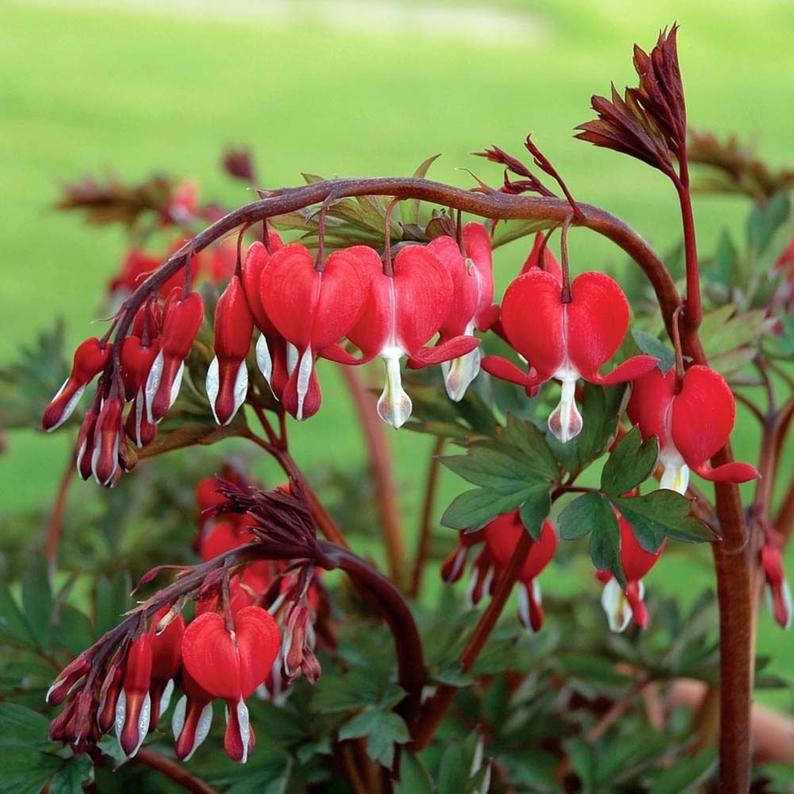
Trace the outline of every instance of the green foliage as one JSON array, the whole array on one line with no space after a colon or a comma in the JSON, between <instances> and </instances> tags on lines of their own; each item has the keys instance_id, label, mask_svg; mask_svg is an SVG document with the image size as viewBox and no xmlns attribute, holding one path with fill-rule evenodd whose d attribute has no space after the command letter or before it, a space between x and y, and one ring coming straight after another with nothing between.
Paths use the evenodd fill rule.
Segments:
<instances>
[{"instance_id":1,"label":"green foliage","mask_svg":"<svg viewBox=\"0 0 794 794\"><path fill-rule=\"evenodd\" d=\"M477 529L497 515L518 509L525 527L537 540L542 522L548 514L550 506L550 491L559 478L558 468L552 452L543 435L533 424L508 415L506 427L499 430L493 440L475 442L471 444L467 455L445 457L441 460L445 466L479 488L461 493L445 511L440 523L455 529Z\"/></svg>"}]
</instances>

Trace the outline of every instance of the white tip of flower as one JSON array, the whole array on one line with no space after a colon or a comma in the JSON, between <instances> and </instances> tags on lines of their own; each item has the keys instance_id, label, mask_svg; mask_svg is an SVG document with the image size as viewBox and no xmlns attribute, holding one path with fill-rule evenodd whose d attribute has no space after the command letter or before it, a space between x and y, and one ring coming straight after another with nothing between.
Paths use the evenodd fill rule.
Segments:
<instances>
[{"instance_id":1,"label":"white tip of flower","mask_svg":"<svg viewBox=\"0 0 794 794\"><path fill-rule=\"evenodd\" d=\"M169 408L173 405L179 395L185 367L184 362L182 362L177 373L172 386L169 398Z\"/></svg>"},{"instance_id":2,"label":"white tip of flower","mask_svg":"<svg viewBox=\"0 0 794 794\"><path fill-rule=\"evenodd\" d=\"M121 738L126 718L126 692L122 689L119 694L117 699L114 725L115 735L121 748Z\"/></svg>"},{"instance_id":3,"label":"white tip of flower","mask_svg":"<svg viewBox=\"0 0 794 794\"><path fill-rule=\"evenodd\" d=\"M412 411L412 401L402 387L401 379L399 355L393 355L383 356L386 369L386 382L377 403L377 413L382 420L395 428L399 428L410 418Z\"/></svg>"},{"instance_id":4,"label":"white tip of flower","mask_svg":"<svg viewBox=\"0 0 794 794\"><path fill-rule=\"evenodd\" d=\"M167 711L174 691L174 683L173 679L169 679L163 691L159 701L158 714L161 716Z\"/></svg>"},{"instance_id":5,"label":"white tip of flower","mask_svg":"<svg viewBox=\"0 0 794 794\"><path fill-rule=\"evenodd\" d=\"M616 579L612 576L605 586L602 593L601 604L607 616L610 630L617 633L625 631L631 621L632 611L622 589Z\"/></svg>"},{"instance_id":6,"label":"white tip of flower","mask_svg":"<svg viewBox=\"0 0 794 794\"><path fill-rule=\"evenodd\" d=\"M566 443L579 435L583 427L583 421L575 401L576 379L562 379L561 384L561 394L559 403L548 419L548 426L553 435L562 443Z\"/></svg>"},{"instance_id":7,"label":"white tip of flower","mask_svg":"<svg viewBox=\"0 0 794 794\"><path fill-rule=\"evenodd\" d=\"M291 375L298 363L299 355L298 349L292 344L286 341L286 366L288 375Z\"/></svg>"},{"instance_id":8,"label":"white tip of flower","mask_svg":"<svg viewBox=\"0 0 794 794\"><path fill-rule=\"evenodd\" d=\"M312 373L314 365L314 358L312 353L311 346L306 348L300 359L296 386L297 398L297 404L296 419L300 422L303 418L303 409L305 398L309 388Z\"/></svg>"},{"instance_id":9,"label":"white tip of flower","mask_svg":"<svg viewBox=\"0 0 794 794\"><path fill-rule=\"evenodd\" d=\"M150 369L145 386L146 406L148 421L153 424L154 420L152 412L152 405L161 381L163 368L164 358L161 350L155 358Z\"/></svg>"},{"instance_id":10,"label":"white tip of flower","mask_svg":"<svg viewBox=\"0 0 794 794\"><path fill-rule=\"evenodd\" d=\"M245 701L241 698L235 706L237 719L240 732L240 737L242 745L242 756L238 763L246 764L250 750L251 734L249 714ZM229 716L229 712L227 707L226 716L228 724Z\"/></svg>"},{"instance_id":11,"label":"white tip of flower","mask_svg":"<svg viewBox=\"0 0 794 794\"><path fill-rule=\"evenodd\" d=\"M684 495L688 488L690 477L690 471L688 466L682 461L673 463L662 460L663 472L660 481L660 488L672 490Z\"/></svg>"},{"instance_id":12,"label":"white tip of flower","mask_svg":"<svg viewBox=\"0 0 794 794\"><path fill-rule=\"evenodd\" d=\"M792 622L794 615L794 604L790 587L788 582L785 578L780 585L780 595L785 622L780 625L783 630L787 630L792 626ZM774 595L771 587L767 586L765 590L767 605L770 612L777 619L777 612L774 599Z\"/></svg>"},{"instance_id":13,"label":"white tip of flower","mask_svg":"<svg viewBox=\"0 0 794 794\"><path fill-rule=\"evenodd\" d=\"M48 428L46 432L52 432L61 426L71 417L85 390L86 386L81 386L76 391L66 405L58 421L53 426ZM55 400L62 393L70 379L67 379L52 399Z\"/></svg>"},{"instance_id":14,"label":"white tip of flower","mask_svg":"<svg viewBox=\"0 0 794 794\"><path fill-rule=\"evenodd\" d=\"M212 360L207 371L205 383L206 390L209 401L216 423L220 424L216 411L215 405L219 394L220 385L219 382L219 362L216 355Z\"/></svg>"},{"instance_id":15,"label":"white tip of flower","mask_svg":"<svg viewBox=\"0 0 794 794\"><path fill-rule=\"evenodd\" d=\"M475 379L480 372L481 353L479 348L476 348L465 355L446 362L442 362L441 366L447 394L452 401L458 402L463 399L468 387Z\"/></svg>"},{"instance_id":16,"label":"white tip of flower","mask_svg":"<svg viewBox=\"0 0 794 794\"><path fill-rule=\"evenodd\" d=\"M257 365L269 386L271 381L273 365L272 358L266 338L264 334L260 334L255 345L255 354Z\"/></svg>"},{"instance_id":17,"label":"white tip of flower","mask_svg":"<svg viewBox=\"0 0 794 794\"><path fill-rule=\"evenodd\" d=\"M176 703L171 722L172 732L175 740L177 741L184 727L187 704L187 697L183 694Z\"/></svg>"}]
</instances>

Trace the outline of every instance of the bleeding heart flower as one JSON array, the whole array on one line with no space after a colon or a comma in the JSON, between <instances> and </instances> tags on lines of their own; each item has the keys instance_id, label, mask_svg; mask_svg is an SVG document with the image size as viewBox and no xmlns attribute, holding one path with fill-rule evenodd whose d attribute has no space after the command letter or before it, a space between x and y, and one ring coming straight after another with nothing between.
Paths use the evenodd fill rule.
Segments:
<instances>
[{"instance_id":1,"label":"bleeding heart flower","mask_svg":"<svg viewBox=\"0 0 794 794\"><path fill-rule=\"evenodd\" d=\"M164 310L161 347L150 369L145 389L149 422L154 423L161 421L178 396L184 369L184 360L188 355L202 322L204 311L203 301L199 293L192 292L185 296L177 289L170 294Z\"/></svg>"},{"instance_id":2,"label":"bleeding heart flower","mask_svg":"<svg viewBox=\"0 0 794 794\"><path fill-rule=\"evenodd\" d=\"M482 367L493 375L531 389L553 378L561 382L561 399L548 421L549 429L563 444L577 436L582 430L582 419L575 402L576 381L580 378L601 385L612 385L637 378L656 366L657 359L644 355L629 358L605 376L598 370L619 348L629 325L629 305L618 283L604 273L592 272L581 273L572 283L570 303L563 302L560 281L551 273L533 268L516 278L507 289L501 308L501 324L510 345L530 363L531 369L527 374L503 357L489 356L483 360Z\"/></svg>"},{"instance_id":3,"label":"bleeding heart flower","mask_svg":"<svg viewBox=\"0 0 794 794\"><path fill-rule=\"evenodd\" d=\"M498 317L498 307L492 304L494 289L490 237L485 227L477 222L464 225L462 233L463 252L455 240L448 236L436 237L427 247L438 259L448 272L453 286L453 295L448 313L439 330L439 345L457 336L472 336L475 328L482 331L487 330ZM478 347L465 355L441 364L447 393L452 400L461 401L468 386L479 374L481 355Z\"/></svg>"},{"instance_id":4,"label":"bleeding heart flower","mask_svg":"<svg viewBox=\"0 0 794 794\"><path fill-rule=\"evenodd\" d=\"M345 337L361 315L368 294L367 271L361 266L362 252L370 249L360 246L333 252L319 269L308 249L301 244L291 244L273 253L262 272L260 281L262 304L267 316L281 336L296 349L298 356L296 366L287 361L288 379L282 394L283 407L299 420L310 417L320 409L321 396L314 366L316 358Z\"/></svg>"},{"instance_id":5,"label":"bleeding heart flower","mask_svg":"<svg viewBox=\"0 0 794 794\"><path fill-rule=\"evenodd\" d=\"M542 525L539 539L533 542L517 577L521 585L519 592L519 612L523 625L535 631L539 631L543 623L543 616L540 587L537 578L553 557L557 543L557 535L551 522L547 520ZM517 511L494 518L484 529L486 546L496 566L503 570L509 566L520 539L526 531Z\"/></svg>"},{"instance_id":6,"label":"bleeding heart flower","mask_svg":"<svg viewBox=\"0 0 794 794\"><path fill-rule=\"evenodd\" d=\"M201 688L190 675L188 671L183 669L181 683L185 694L177 701L172 718L172 730L175 740L175 752L180 761L188 761L201 743L206 739L211 727L213 715L212 702L213 696Z\"/></svg>"},{"instance_id":7,"label":"bleeding heart flower","mask_svg":"<svg viewBox=\"0 0 794 794\"><path fill-rule=\"evenodd\" d=\"M209 366L206 377L206 388L216 421L221 425L229 424L246 398L248 387L248 374L245 360L250 346L254 323L240 278L235 274L219 299L216 307L214 328L215 334L214 348L216 354Z\"/></svg>"},{"instance_id":8,"label":"bleeding heart flower","mask_svg":"<svg viewBox=\"0 0 794 794\"><path fill-rule=\"evenodd\" d=\"M626 586L623 590L610 571L598 571L598 578L606 584L602 594L602 605L608 618L610 629L615 632L624 632L633 618L639 628L646 629L649 621L647 608L643 600L645 591L642 580L657 561L663 550L664 544L654 553L646 551L636 540L633 529L627 520L616 511L620 533L620 558L626 580Z\"/></svg>"},{"instance_id":9,"label":"bleeding heart flower","mask_svg":"<svg viewBox=\"0 0 794 794\"><path fill-rule=\"evenodd\" d=\"M247 606L229 616L234 625L227 627L223 616L216 612L207 612L197 617L186 629L182 643L182 654L185 670L202 690L214 697L227 701L227 726L224 744L227 754L234 760L244 763L253 745L254 738L245 701L266 679L279 652L280 638L278 626L270 614L259 606Z\"/></svg>"},{"instance_id":10,"label":"bleeding heart flower","mask_svg":"<svg viewBox=\"0 0 794 794\"><path fill-rule=\"evenodd\" d=\"M156 426L147 420L145 386L149 372L160 349L160 339L151 339L147 345L142 338L136 335L130 335L123 340L120 353L121 373L127 400L133 401L125 423L126 435L133 439L136 445L140 448L151 442L156 434Z\"/></svg>"},{"instance_id":11,"label":"bleeding heart flower","mask_svg":"<svg viewBox=\"0 0 794 794\"><path fill-rule=\"evenodd\" d=\"M276 329L268 317L262 301L261 285L262 273L269 263L272 254L283 247L280 236L273 230L268 230L268 245L258 241L250 246L241 269L242 282L248 304L256 326L261 333L255 346L257 364L265 379L274 391L279 400L288 376L285 363L285 350L286 342ZM280 350L282 366L278 368L279 384L272 383L276 376L274 359L277 355L276 350Z\"/></svg>"},{"instance_id":12,"label":"bleeding heart flower","mask_svg":"<svg viewBox=\"0 0 794 794\"><path fill-rule=\"evenodd\" d=\"M383 359L386 371L386 383L377 404L378 415L386 422L398 429L410 416L413 404L401 385L400 358L408 356L413 367L421 367L436 364L465 355L478 346L478 340L470 336L456 336L432 348L424 346L441 328L448 315L453 296L453 283L445 268L427 247L409 245L398 252L393 264L393 275L385 273L379 256L373 249L360 246L355 249L358 260L370 275L370 294L362 316L347 337L362 350L364 362L378 356ZM352 362L337 358L345 363Z\"/></svg>"},{"instance_id":13,"label":"bleeding heart flower","mask_svg":"<svg viewBox=\"0 0 794 794\"><path fill-rule=\"evenodd\" d=\"M71 416L87 386L107 365L112 349L112 344L95 338L89 338L80 344L74 353L72 369L70 375L52 399L43 413L42 426L45 431L50 432L62 425Z\"/></svg>"},{"instance_id":14,"label":"bleeding heart flower","mask_svg":"<svg viewBox=\"0 0 794 794\"><path fill-rule=\"evenodd\" d=\"M91 457L91 471L99 484L105 487L111 487L115 485L121 475L120 464L121 447L125 442L125 436L122 421L123 404L121 399L111 396L104 400L96 420L93 430L93 447Z\"/></svg>"},{"instance_id":15,"label":"bleeding heart flower","mask_svg":"<svg viewBox=\"0 0 794 794\"><path fill-rule=\"evenodd\" d=\"M181 646L184 630L184 621L180 613L171 613L169 607L163 607L153 616L151 628L138 636L128 648L122 689L117 696L115 708L115 729L118 740L125 753L130 757L136 754L151 727L156 726L159 715L166 710L173 690L173 679L179 668L181 660Z\"/></svg>"},{"instance_id":16,"label":"bleeding heart flower","mask_svg":"<svg viewBox=\"0 0 794 794\"><path fill-rule=\"evenodd\" d=\"M781 628L787 629L791 626L794 609L791 592L784 573L781 546L773 540L768 540L762 547L760 553L760 560L766 583L770 609Z\"/></svg>"},{"instance_id":17,"label":"bleeding heart flower","mask_svg":"<svg viewBox=\"0 0 794 794\"><path fill-rule=\"evenodd\" d=\"M735 402L729 386L720 374L705 366L695 364L685 372L678 388L674 370L664 374L656 367L635 382L627 408L628 417L638 426L644 438L656 436L659 442L660 462L663 467L661 487L685 493L688 486L690 468L705 479L718 482L742 483L760 477L758 471L749 464L735 462L712 468L707 461L728 442L735 420Z\"/></svg>"}]
</instances>

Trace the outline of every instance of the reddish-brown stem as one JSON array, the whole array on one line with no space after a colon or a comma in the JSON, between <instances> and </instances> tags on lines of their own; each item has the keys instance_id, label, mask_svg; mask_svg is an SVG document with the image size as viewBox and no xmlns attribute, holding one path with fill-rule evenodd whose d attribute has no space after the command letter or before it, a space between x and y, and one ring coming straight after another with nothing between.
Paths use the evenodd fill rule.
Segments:
<instances>
[{"instance_id":1,"label":"reddish-brown stem","mask_svg":"<svg viewBox=\"0 0 794 794\"><path fill-rule=\"evenodd\" d=\"M445 442L444 437L439 437L434 444L429 461L418 537L417 548L409 589L409 595L413 598L418 597L421 589L422 575L428 555L431 535L432 521L436 498L438 477L440 466L439 457L442 453Z\"/></svg>"},{"instance_id":2,"label":"reddish-brown stem","mask_svg":"<svg viewBox=\"0 0 794 794\"><path fill-rule=\"evenodd\" d=\"M477 624L461 656L461 670L464 674L472 667L494 628L508 599L520 569L532 545L532 539L527 531L521 537L514 551L510 564L500 577L493 597ZM425 704L413 735L413 746L416 751L423 749L430 741L452 702L457 691L456 687L442 684Z\"/></svg>"},{"instance_id":3,"label":"reddish-brown stem","mask_svg":"<svg viewBox=\"0 0 794 794\"><path fill-rule=\"evenodd\" d=\"M784 544L789 540L794 530L794 479L792 479L785 494L775 519L774 525Z\"/></svg>"},{"instance_id":4,"label":"reddish-brown stem","mask_svg":"<svg viewBox=\"0 0 794 794\"><path fill-rule=\"evenodd\" d=\"M682 179L676 182L676 186L680 204L683 227L686 273L686 292L684 322L689 332L695 332L702 321L702 308L699 267L693 210L685 157L682 162Z\"/></svg>"},{"instance_id":5,"label":"reddish-brown stem","mask_svg":"<svg viewBox=\"0 0 794 794\"><path fill-rule=\"evenodd\" d=\"M215 794L216 790L190 772L186 767L147 747L143 747L137 753L134 760L162 774L187 791L197 794Z\"/></svg>"},{"instance_id":6,"label":"reddish-brown stem","mask_svg":"<svg viewBox=\"0 0 794 794\"><path fill-rule=\"evenodd\" d=\"M382 525L390 577L399 585L403 580L405 559L399 506L392 471L388 442L384 429L384 425L377 416L372 395L365 389L357 372L353 367L341 366L340 370L350 393L364 437L368 452L371 472Z\"/></svg>"},{"instance_id":7,"label":"reddish-brown stem","mask_svg":"<svg viewBox=\"0 0 794 794\"><path fill-rule=\"evenodd\" d=\"M69 459L59 482L54 505L47 524L44 542L44 556L51 568L56 565L64 514L67 500L69 487L77 471L71 453Z\"/></svg>"}]
</instances>

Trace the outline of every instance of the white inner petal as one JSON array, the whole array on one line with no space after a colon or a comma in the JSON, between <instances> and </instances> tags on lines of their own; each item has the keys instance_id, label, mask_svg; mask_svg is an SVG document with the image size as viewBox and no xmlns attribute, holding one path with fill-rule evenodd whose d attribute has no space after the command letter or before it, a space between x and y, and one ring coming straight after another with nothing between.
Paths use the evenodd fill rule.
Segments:
<instances>
[{"instance_id":1,"label":"white inner petal","mask_svg":"<svg viewBox=\"0 0 794 794\"><path fill-rule=\"evenodd\" d=\"M267 340L264 334L260 334L255 347L255 353L257 365L269 386L271 382L273 363Z\"/></svg>"},{"instance_id":2,"label":"white inner petal","mask_svg":"<svg viewBox=\"0 0 794 794\"><path fill-rule=\"evenodd\" d=\"M576 382L579 374L574 370L572 374L566 367L565 375L560 376L561 369L554 375L561 379L561 393L560 400L557 406L548 418L548 427L555 437L562 443L566 443L579 435L583 426L583 421L576 404L575 397Z\"/></svg>"},{"instance_id":3,"label":"white inner petal","mask_svg":"<svg viewBox=\"0 0 794 794\"><path fill-rule=\"evenodd\" d=\"M481 360L481 351L478 347L463 356L441 363L442 372L444 377L445 387L448 395L451 400L458 402L463 398L468 387L472 383L479 373ZM465 335L473 335L474 323L469 323L465 331Z\"/></svg>"},{"instance_id":4,"label":"white inner petal","mask_svg":"<svg viewBox=\"0 0 794 794\"><path fill-rule=\"evenodd\" d=\"M308 346L301 357L299 366L296 386L298 402L297 405L296 419L299 421L303 419L303 409L305 398L309 388L311 376L314 364L311 346Z\"/></svg>"},{"instance_id":5,"label":"white inner petal","mask_svg":"<svg viewBox=\"0 0 794 794\"><path fill-rule=\"evenodd\" d=\"M160 698L158 713L160 717L167 711L174 691L174 683L173 679L169 679Z\"/></svg>"},{"instance_id":6,"label":"white inner petal","mask_svg":"<svg viewBox=\"0 0 794 794\"><path fill-rule=\"evenodd\" d=\"M219 362L216 355L212 360L207 371L205 383L206 390L209 401L216 423L221 424L216 411L216 403L219 393Z\"/></svg>"},{"instance_id":7,"label":"white inner petal","mask_svg":"<svg viewBox=\"0 0 794 794\"><path fill-rule=\"evenodd\" d=\"M410 417L412 410L412 403L409 396L402 388L400 366L400 357L405 353L401 348L388 346L380 354L385 363L386 379L383 390L377 402L377 412L382 420L396 428L401 427Z\"/></svg>"},{"instance_id":8,"label":"white inner petal","mask_svg":"<svg viewBox=\"0 0 794 794\"><path fill-rule=\"evenodd\" d=\"M607 616L610 630L617 633L623 632L628 626L631 620L632 612L624 593L616 579L612 576L603 589L601 600L602 606Z\"/></svg>"},{"instance_id":9,"label":"white inner petal","mask_svg":"<svg viewBox=\"0 0 794 794\"><path fill-rule=\"evenodd\" d=\"M155 358L150 369L147 379L145 387L147 414L149 422L153 424L154 422L152 411L152 404L159 388L162 375L164 359L162 351L160 351Z\"/></svg>"}]
</instances>

